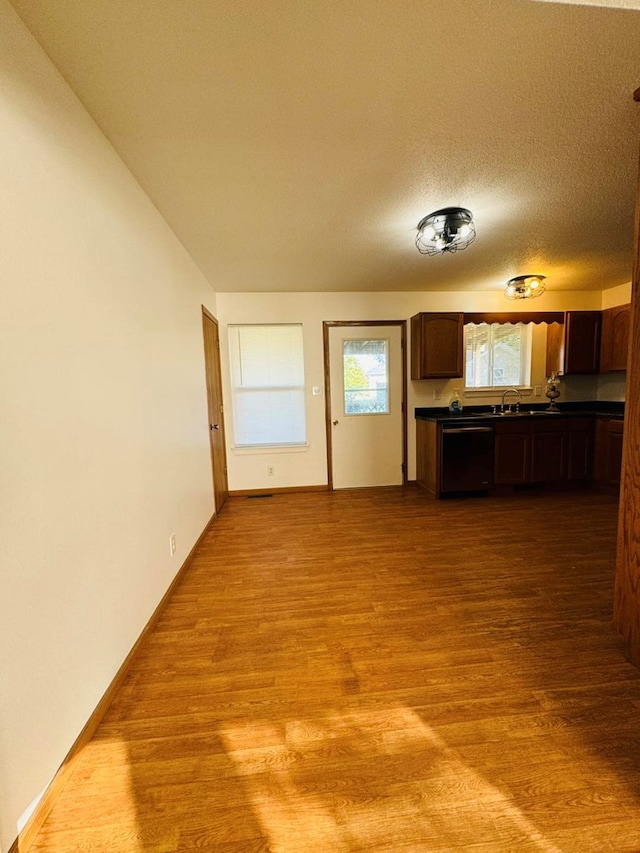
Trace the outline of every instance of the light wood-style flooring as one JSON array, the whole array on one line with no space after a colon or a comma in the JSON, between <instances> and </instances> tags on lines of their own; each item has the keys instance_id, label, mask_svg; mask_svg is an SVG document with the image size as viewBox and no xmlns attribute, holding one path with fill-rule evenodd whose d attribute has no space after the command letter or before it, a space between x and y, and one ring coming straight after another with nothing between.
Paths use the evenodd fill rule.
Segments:
<instances>
[{"instance_id":1,"label":"light wood-style flooring","mask_svg":"<svg viewBox=\"0 0 640 853\"><path fill-rule=\"evenodd\" d=\"M416 488L230 498L204 541L37 838L30 853L118 851L125 853L443 853L638 853L640 849L640 672L625 661L612 621L617 502L611 495L538 493L436 502Z\"/></svg>"}]
</instances>

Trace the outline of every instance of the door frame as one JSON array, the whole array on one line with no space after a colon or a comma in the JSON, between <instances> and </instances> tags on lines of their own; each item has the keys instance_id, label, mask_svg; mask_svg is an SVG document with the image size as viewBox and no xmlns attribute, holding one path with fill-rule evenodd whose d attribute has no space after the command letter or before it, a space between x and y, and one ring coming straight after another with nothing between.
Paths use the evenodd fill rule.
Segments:
<instances>
[{"instance_id":1,"label":"door frame","mask_svg":"<svg viewBox=\"0 0 640 853\"><path fill-rule=\"evenodd\" d=\"M202 305L203 344L204 348L205 374L207 401L207 428L211 462L213 495L215 515L217 516L225 503L229 493L228 480L226 438L224 418L224 404L220 358L219 335L219 324L216 318ZM215 391L219 401L220 411L215 419L220 424L221 444L224 466L224 484L216 483L216 470L217 464L211 434L213 428L212 417L213 417L210 384L215 386ZM207 340L205 326L206 319L215 325L217 343L216 364L210 363L207 352Z\"/></svg>"},{"instance_id":2,"label":"door frame","mask_svg":"<svg viewBox=\"0 0 640 853\"><path fill-rule=\"evenodd\" d=\"M401 392L402 430L402 485L407 486L407 365L406 350L407 320L365 320L363 321L323 321L323 346L325 397L325 426L326 434L328 487L330 491L334 490L333 479L333 451L331 421L331 398L329 336L329 330L333 327L367 327L396 326L400 328L401 336L402 382Z\"/></svg>"}]
</instances>

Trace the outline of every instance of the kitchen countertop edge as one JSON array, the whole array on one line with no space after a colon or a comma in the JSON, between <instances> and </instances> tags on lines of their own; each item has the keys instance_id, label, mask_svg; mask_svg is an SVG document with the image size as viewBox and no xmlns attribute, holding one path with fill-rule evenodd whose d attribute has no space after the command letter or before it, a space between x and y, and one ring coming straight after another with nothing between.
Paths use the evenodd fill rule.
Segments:
<instances>
[{"instance_id":1,"label":"kitchen countertop edge","mask_svg":"<svg viewBox=\"0 0 640 853\"><path fill-rule=\"evenodd\" d=\"M478 420L494 422L489 416L492 412L492 406L476 406L472 407L465 407L461 413L451 413L447 407L416 407L414 411L416 419L440 422L446 421L465 422L473 422ZM620 419L624 418L625 402L593 401L571 402L558 404L559 414L567 416L596 416ZM532 404L526 406L526 413L522 412L516 416L526 419L528 412L543 412L548 408L548 404ZM495 421L502 420L505 416L496 413ZM528 417L537 417L534 413Z\"/></svg>"}]
</instances>

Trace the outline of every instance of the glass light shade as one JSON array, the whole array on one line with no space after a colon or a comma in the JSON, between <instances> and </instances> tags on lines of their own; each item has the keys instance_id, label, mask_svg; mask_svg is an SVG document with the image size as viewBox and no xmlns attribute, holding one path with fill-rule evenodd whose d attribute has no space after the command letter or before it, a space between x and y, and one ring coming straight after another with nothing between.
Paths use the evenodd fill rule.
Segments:
<instances>
[{"instance_id":1,"label":"glass light shade","mask_svg":"<svg viewBox=\"0 0 640 853\"><path fill-rule=\"evenodd\" d=\"M472 214L468 209L451 207L438 210L424 217L418 224L418 231L415 242L419 252L423 254L433 255L462 250L472 243L476 235Z\"/></svg>"},{"instance_id":2,"label":"glass light shade","mask_svg":"<svg viewBox=\"0 0 640 853\"><path fill-rule=\"evenodd\" d=\"M545 290L545 276L537 274L527 274L510 279L505 288L504 294L507 298L512 299L534 298L541 295Z\"/></svg>"}]
</instances>

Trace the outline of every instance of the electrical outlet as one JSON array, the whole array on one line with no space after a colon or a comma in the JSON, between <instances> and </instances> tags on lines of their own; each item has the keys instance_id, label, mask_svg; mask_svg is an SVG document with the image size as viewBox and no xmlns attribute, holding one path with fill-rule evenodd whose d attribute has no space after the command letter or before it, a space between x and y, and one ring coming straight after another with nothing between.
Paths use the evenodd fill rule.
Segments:
<instances>
[{"instance_id":1,"label":"electrical outlet","mask_svg":"<svg viewBox=\"0 0 640 853\"><path fill-rule=\"evenodd\" d=\"M171 534L170 538L169 543L170 556L174 556L176 552L176 539L175 534Z\"/></svg>"},{"instance_id":2,"label":"electrical outlet","mask_svg":"<svg viewBox=\"0 0 640 853\"><path fill-rule=\"evenodd\" d=\"M541 396L541 385L536 385L535 388L535 396Z\"/></svg>"},{"instance_id":3,"label":"electrical outlet","mask_svg":"<svg viewBox=\"0 0 640 853\"><path fill-rule=\"evenodd\" d=\"M272 466L268 466L267 469L267 475L269 476L273 476L275 472L275 468Z\"/></svg>"},{"instance_id":4,"label":"electrical outlet","mask_svg":"<svg viewBox=\"0 0 640 853\"><path fill-rule=\"evenodd\" d=\"M442 394L441 389L437 388L433 390L433 397L434 401L438 401L442 399L441 398Z\"/></svg>"}]
</instances>

